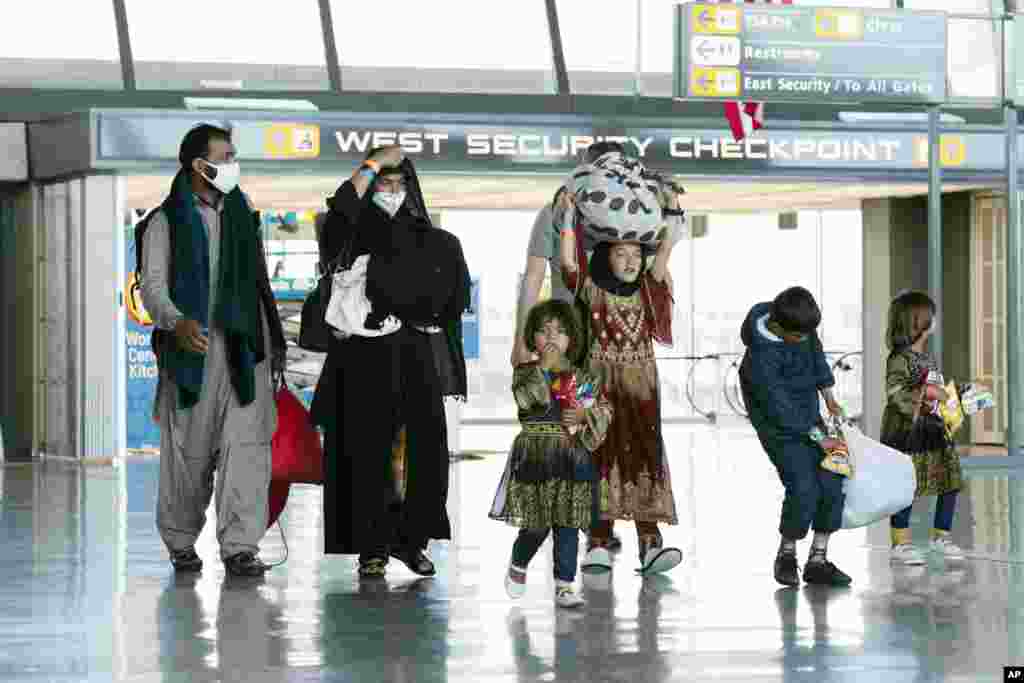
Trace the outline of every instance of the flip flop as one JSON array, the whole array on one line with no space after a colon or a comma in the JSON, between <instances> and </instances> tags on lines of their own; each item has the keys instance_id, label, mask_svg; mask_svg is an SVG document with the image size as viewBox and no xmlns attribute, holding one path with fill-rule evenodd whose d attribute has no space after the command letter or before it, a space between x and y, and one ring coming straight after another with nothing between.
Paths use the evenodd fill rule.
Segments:
<instances>
[{"instance_id":1,"label":"flip flop","mask_svg":"<svg viewBox=\"0 0 1024 683\"><path fill-rule=\"evenodd\" d=\"M600 547L595 547L586 553L580 566L582 571L587 571L612 570L612 561L610 553L606 548Z\"/></svg>"},{"instance_id":2,"label":"flip flop","mask_svg":"<svg viewBox=\"0 0 1024 683\"><path fill-rule=\"evenodd\" d=\"M358 571L360 577L365 578L383 578L386 574L387 560L380 558L373 558L364 563L360 563Z\"/></svg>"},{"instance_id":3,"label":"flip flop","mask_svg":"<svg viewBox=\"0 0 1024 683\"><path fill-rule=\"evenodd\" d=\"M636 570L638 573L647 575L663 573L668 571L679 565L682 561L683 557L681 550L675 548L670 547L666 548L654 548L649 551L642 567Z\"/></svg>"}]
</instances>

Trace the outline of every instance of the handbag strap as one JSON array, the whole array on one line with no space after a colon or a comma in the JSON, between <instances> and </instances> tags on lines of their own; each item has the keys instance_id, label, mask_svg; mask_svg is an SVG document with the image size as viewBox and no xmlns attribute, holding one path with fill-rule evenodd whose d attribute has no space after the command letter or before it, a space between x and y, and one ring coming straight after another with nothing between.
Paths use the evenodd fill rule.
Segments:
<instances>
[{"instance_id":1,"label":"handbag strap","mask_svg":"<svg viewBox=\"0 0 1024 683\"><path fill-rule=\"evenodd\" d=\"M355 239L355 228L352 228L351 233L345 241L341 250L337 256L325 265L322 261L318 262L318 269L319 271L317 279L327 276L332 276L336 271L340 269L341 264L348 263L349 258L354 247Z\"/></svg>"}]
</instances>

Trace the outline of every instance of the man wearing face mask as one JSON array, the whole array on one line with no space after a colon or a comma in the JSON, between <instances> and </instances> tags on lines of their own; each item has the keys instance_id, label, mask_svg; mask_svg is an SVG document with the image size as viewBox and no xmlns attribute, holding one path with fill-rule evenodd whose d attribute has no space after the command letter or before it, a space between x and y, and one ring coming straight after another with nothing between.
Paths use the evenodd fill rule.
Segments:
<instances>
[{"instance_id":1,"label":"man wearing face mask","mask_svg":"<svg viewBox=\"0 0 1024 683\"><path fill-rule=\"evenodd\" d=\"M205 124L188 131L178 153L181 167L162 206L152 216L143 236L143 273L141 289L145 306L166 341L156 345L161 375L156 411L161 428L161 462L156 522L176 571L200 571L203 563L193 548L203 526L216 481L217 536L222 560L230 575L261 576L267 568L258 558L258 544L266 530L271 459L270 444L277 421L271 380L284 363L285 339L272 292L256 213L238 186L240 171L229 131Z\"/></svg>"},{"instance_id":2,"label":"man wearing face mask","mask_svg":"<svg viewBox=\"0 0 1024 683\"><path fill-rule=\"evenodd\" d=\"M415 170L397 146L377 148L327 202L329 211L320 234L321 261L347 268L356 258L367 255L366 296L372 307L364 327L378 330L389 316L401 322L400 330L381 336L353 336L333 339L312 405L312 420L325 428L324 538L326 554L359 554L359 576L369 579L382 577L392 557L423 577L435 574L435 567L425 552L429 539L450 539L450 526L446 510L449 458L443 396L466 397L466 370L460 329L462 312L469 307L470 278L458 238L431 224Z\"/></svg>"}]
</instances>

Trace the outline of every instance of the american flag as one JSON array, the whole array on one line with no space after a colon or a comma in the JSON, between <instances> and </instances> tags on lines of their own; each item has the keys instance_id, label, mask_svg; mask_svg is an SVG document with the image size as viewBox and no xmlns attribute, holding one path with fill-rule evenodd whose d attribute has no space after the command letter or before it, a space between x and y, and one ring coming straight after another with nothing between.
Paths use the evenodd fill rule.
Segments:
<instances>
[{"instance_id":1,"label":"american flag","mask_svg":"<svg viewBox=\"0 0 1024 683\"><path fill-rule=\"evenodd\" d=\"M735 140L739 141L750 135L754 131L762 128L764 121L764 102L746 101L748 102L732 101L725 103L725 114ZM787 5L792 4L792 0L742 0L747 4L778 4ZM730 4L735 0L717 0L718 4ZM705 0L714 4L716 0Z\"/></svg>"}]
</instances>

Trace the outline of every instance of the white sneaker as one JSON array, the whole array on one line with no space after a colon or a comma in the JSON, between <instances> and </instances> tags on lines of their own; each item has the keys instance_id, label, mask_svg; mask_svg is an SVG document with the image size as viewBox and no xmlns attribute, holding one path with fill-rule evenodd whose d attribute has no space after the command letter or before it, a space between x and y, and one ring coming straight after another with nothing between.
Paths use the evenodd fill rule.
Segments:
<instances>
[{"instance_id":1,"label":"white sneaker","mask_svg":"<svg viewBox=\"0 0 1024 683\"><path fill-rule=\"evenodd\" d=\"M565 608L576 608L585 605L585 600L575 592L572 584L560 582L556 582L555 595L555 602L557 606Z\"/></svg>"},{"instance_id":2,"label":"white sneaker","mask_svg":"<svg viewBox=\"0 0 1024 683\"><path fill-rule=\"evenodd\" d=\"M933 540L930 542L930 551L943 557L948 560L961 560L965 559L964 551L944 536Z\"/></svg>"},{"instance_id":3,"label":"white sneaker","mask_svg":"<svg viewBox=\"0 0 1024 683\"><path fill-rule=\"evenodd\" d=\"M526 569L520 568L510 564L506 572L504 581L506 593L510 598L515 599L521 598L525 594L526 588ZM514 579L513 575L518 575L522 578L521 582Z\"/></svg>"},{"instance_id":4,"label":"white sneaker","mask_svg":"<svg viewBox=\"0 0 1024 683\"><path fill-rule=\"evenodd\" d=\"M925 564L925 560L919 549L910 544L900 544L892 548L890 558L893 563L901 564L910 566L913 565L921 565Z\"/></svg>"}]
</instances>

